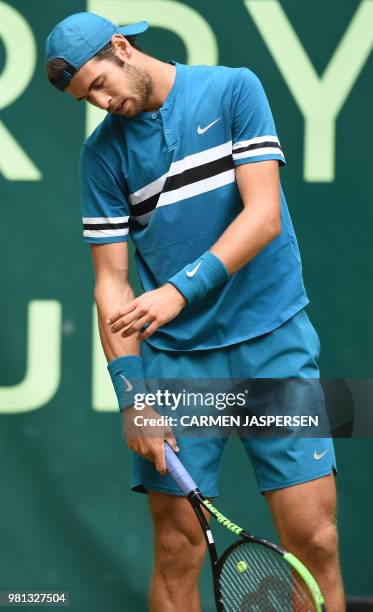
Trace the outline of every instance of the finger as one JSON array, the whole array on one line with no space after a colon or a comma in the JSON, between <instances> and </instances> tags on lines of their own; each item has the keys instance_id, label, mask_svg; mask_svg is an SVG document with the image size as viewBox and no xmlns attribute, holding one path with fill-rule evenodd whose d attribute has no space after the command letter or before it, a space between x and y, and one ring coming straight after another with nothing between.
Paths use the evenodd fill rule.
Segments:
<instances>
[{"instance_id":1,"label":"finger","mask_svg":"<svg viewBox=\"0 0 373 612\"><path fill-rule=\"evenodd\" d=\"M111 331L112 333L116 333L132 324L135 321L141 316L144 314L142 310L139 309L139 307L136 307L131 313L117 320L115 324L111 325Z\"/></svg>"},{"instance_id":2,"label":"finger","mask_svg":"<svg viewBox=\"0 0 373 612\"><path fill-rule=\"evenodd\" d=\"M147 323L150 323L151 319L150 315L147 314L140 318L127 329L124 330L121 335L123 337L127 337L137 332L143 328Z\"/></svg>"},{"instance_id":3,"label":"finger","mask_svg":"<svg viewBox=\"0 0 373 612\"><path fill-rule=\"evenodd\" d=\"M118 319L126 315L135 309L137 305L137 300L133 300L129 302L121 309L122 310L117 311L113 314L107 319L107 324L111 325L111 324L115 323Z\"/></svg>"},{"instance_id":4,"label":"finger","mask_svg":"<svg viewBox=\"0 0 373 612\"><path fill-rule=\"evenodd\" d=\"M167 430L165 437L168 443L174 451L175 452L179 452L180 449L179 448L177 444L176 438L175 438L172 430L170 429L171 430Z\"/></svg>"},{"instance_id":5,"label":"finger","mask_svg":"<svg viewBox=\"0 0 373 612\"><path fill-rule=\"evenodd\" d=\"M161 323L157 320L155 320L147 327L145 331L138 335L138 339L140 340L144 340L148 338L157 330Z\"/></svg>"},{"instance_id":6,"label":"finger","mask_svg":"<svg viewBox=\"0 0 373 612\"><path fill-rule=\"evenodd\" d=\"M165 453L163 444L162 444L159 449L159 450L155 452L153 456L156 469L161 475L165 475L167 473L165 457Z\"/></svg>"},{"instance_id":7,"label":"finger","mask_svg":"<svg viewBox=\"0 0 373 612\"><path fill-rule=\"evenodd\" d=\"M153 462L153 459L151 450L148 445L143 439L139 438L137 438L136 448L134 449L137 454L146 459Z\"/></svg>"}]
</instances>

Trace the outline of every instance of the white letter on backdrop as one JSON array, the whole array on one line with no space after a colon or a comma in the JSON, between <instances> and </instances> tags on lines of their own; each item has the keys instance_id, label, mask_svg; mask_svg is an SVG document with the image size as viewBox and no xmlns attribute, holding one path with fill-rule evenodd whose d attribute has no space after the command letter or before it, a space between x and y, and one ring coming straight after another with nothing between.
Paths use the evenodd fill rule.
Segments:
<instances>
[{"instance_id":1,"label":"white letter on backdrop","mask_svg":"<svg viewBox=\"0 0 373 612\"><path fill-rule=\"evenodd\" d=\"M373 42L373 0L362 0L322 76L318 76L300 41L280 4L277 0L244 0L247 9L263 38L305 119L305 131L304 146L305 156L304 179L310 182L330 182L334 180L335 168L335 127L336 119L372 50Z\"/></svg>"},{"instance_id":2,"label":"white letter on backdrop","mask_svg":"<svg viewBox=\"0 0 373 612\"><path fill-rule=\"evenodd\" d=\"M7 3L0 1L0 36L5 48L5 65L0 77L0 111L18 99L27 87L34 73L36 62L36 46L32 31L23 16ZM37 181L42 179L41 173L0 120L0 170L6 179L13 181Z\"/></svg>"},{"instance_id":3,"label":"white letter on backdrop","mask_svg":"<svg viewBox=\"0 0 373 612\"><path fill-rule=\"evenodd\" d=\"M27 329L27 366L25 378L16 385L8 387L0 387L0 414L13 414L22 413L38 409L49 402L55 394L58 388L60 380L61 327L61 305L58 301L50 300L34 300L29 303Z\"/></svg>"}]
</instances>

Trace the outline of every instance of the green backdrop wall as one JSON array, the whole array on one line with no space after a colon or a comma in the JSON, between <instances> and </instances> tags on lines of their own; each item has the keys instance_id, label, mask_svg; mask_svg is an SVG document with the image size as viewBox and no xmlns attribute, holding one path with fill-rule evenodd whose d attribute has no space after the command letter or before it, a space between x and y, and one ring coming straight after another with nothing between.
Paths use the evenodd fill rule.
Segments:
<instances>
[{"instance_id":1,"label":"green backdrop wall","mask_svg":"<svg viewBox=\"0 0 373 612\"><path fill-rule=\"evenodd\" d=\"M2 345L0 393L0 590L68 590L73 611L146 611L146 591L151 564L151 527L147 515L146 498L129 492L130 456L122 439L120 421L99 348L92 307L93 278L89 251L81 238L77 164L81 141L99 118L83 104L77 104L49 86L44 75L43 42L55 23L73 11L94 10L122 23L144 17L154 26L140 40L144 50L162 59L249 67L259 75L268 94L287 161L281 176L302 251L305 280L311 300L309 313L322 339L321 367L324 376L364 378L372 377L372 254L373 217L371 100L373 89L373 0L313 0L253 0L176 2L172 0L27 0L0 1L0 179L2 272L0 318ZM373 595L372 580L371 528L373 444L369 438L337 440L339 511L342 564L348 594ZM221 506L238 521L259 534L275 537L264 499L258 493L251 469L237 443L228 444L223 468ZM203 582L204 612L213 610L206 567ZM237 481L232 466L238 459L246 476L245 486L236 491ZM246 511L236 509L241 501Z\"/></svg>"}]
</instances>

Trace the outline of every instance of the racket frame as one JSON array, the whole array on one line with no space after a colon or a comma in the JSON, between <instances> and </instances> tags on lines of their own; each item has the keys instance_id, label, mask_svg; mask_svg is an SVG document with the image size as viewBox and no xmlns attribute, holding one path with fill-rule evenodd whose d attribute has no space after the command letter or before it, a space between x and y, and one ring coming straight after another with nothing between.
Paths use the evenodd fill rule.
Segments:
<instances>
[{"instance_id":1,"label":"racket frame","mask_svg":"<svg viewBox=\"0 0 373 612\"><path fill-rule=\"evenodd\" d=\"M165 440L165 457L167 469L194 510L204 534L208 549L212 567L215 599L218 612L224 612L223 602L220 595L220 574L223 563L230 550L242 542L255 543L268 548L281 555L290 566L296 571L308 588L309 592L313 599L317 612L325 612L325 602L317 583L306 567L292 554L287 552L278 545L250 534L224 516L200 491L195 482L173 450ZM219 559L211 529L201 507L206 510L220 523L233 533L241 538L230 546Z\"/></svg>"},{"instance_id":2,"label":"racket frame","mask_svg":"<svg viewBox=\"0 0 373 612\"><path fill-rule=\"evenodd\" d=\"M306 584L315 604L317 612L326 612L325 602L317 583L309 571L295 556L288 552L278 545L264 539L255 536L247 532L221 514L209 500L205 498L197 487L186 496L194 511L202 529L208 550L212 569L215 601L217 612L224 612L224 606L221 598L220 585L220 573L225 560L230 551L244 542L259 544L271 549L282 556L297 572ZM232 543L219 558L213 535L209 524L202 509L203 507L208 513L228 530L239 537L240 539Z\"/></svg>"}]
</instances>

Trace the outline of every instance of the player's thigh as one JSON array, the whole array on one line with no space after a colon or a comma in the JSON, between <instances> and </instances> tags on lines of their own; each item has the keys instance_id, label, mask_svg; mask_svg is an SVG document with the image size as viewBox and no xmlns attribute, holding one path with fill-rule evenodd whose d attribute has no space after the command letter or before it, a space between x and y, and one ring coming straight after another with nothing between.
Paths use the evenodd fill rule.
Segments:
<instances>
[{"instance_id":1,"label":"player's thigh","mask_svg":"<svg viewBox=\"0 0 373 612\"><path fill-rule=\"evenodd\" d=\"M336 543L336 535L335 522L337 498L334 473L330 474L304 483L268 492L265 494L282 544L287 548L299 545L301 547L314 545L318 540L321 548L326 547L334 550Z\"/></svg>"},{"instance_id":2,"label":"player's thigh","mask_svg":"<svg viewBox=\"0 0 373 612\"><path fill-rule=\"evenodd\" d=\"M148 491L149 505L152 517L154 527L156 550L157 553L167 557L170 553L172 557L176 554L187 559L191 555L195 561L202 560L205 550L205 542L203 533L196 516L190 504L186 498L156 491ZM205 513L207 520L209 520L209 516Z\"/></svg>"}]
</instances>

